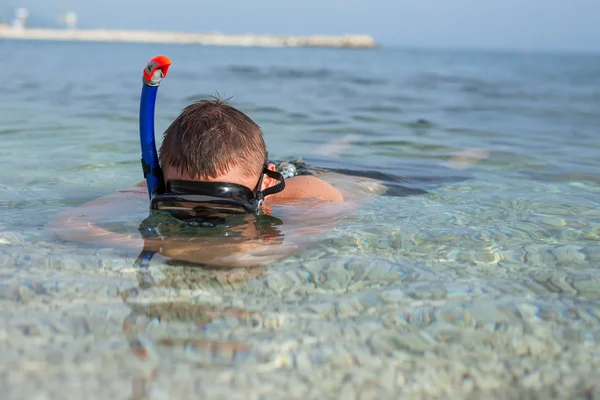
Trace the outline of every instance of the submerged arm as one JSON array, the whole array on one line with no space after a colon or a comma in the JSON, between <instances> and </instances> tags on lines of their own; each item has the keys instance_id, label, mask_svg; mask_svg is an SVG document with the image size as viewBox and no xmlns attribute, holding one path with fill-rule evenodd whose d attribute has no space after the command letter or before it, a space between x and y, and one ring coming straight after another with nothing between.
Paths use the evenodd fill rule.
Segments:
<instances>
[{"instance_id":1,"label":"submerged arm","mask_svg":"<svg viewBox=\"0 0 600 400\"><path fill-rule=\"evenodd\" d=\"M88 243L104 246L138 249L143 248L143 239L138 235L129 235L112 232L94 225L101 220L133 212L141 203L144 199L145 192L140 186L131 189L120 191L86 203L80 206L63 211L54 216L45 227L55 233L63 240Z\"/></svg>"},{"instance_id":2,"label":"submerged arm","mask_svg":"<svg viewBox=\"0 0 600 400\"><path fill-rule=\"evenodd\" d=\"M285 243L264 243L257 240L238 240L231 238L208 238L204 237L192 238L142 238L140 234L123 234L110 231L97 225L102 220L132 212L138 207L147 204L147 195L144 183L132 189L120 191L59 213L45 227L59 236L62 240L116 248L130 249L139 252L144 250L158 253L165 257L196 264L206 264L223 267L244 267L261 266L291 255L298 249L296 245Z\"/></svg>"}]
</instances>

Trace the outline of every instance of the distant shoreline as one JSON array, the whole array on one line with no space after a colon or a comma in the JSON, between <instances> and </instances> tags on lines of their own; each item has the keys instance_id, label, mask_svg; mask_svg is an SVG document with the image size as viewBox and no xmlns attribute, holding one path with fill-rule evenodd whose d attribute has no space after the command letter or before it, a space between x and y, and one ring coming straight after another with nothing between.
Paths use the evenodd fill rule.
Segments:
<instances>
[{"instance_id":1,"label":"distant shoreline","mask_svg":"<svg viewBox=\"0 0 600 400\"><path fill-rule=\"evenodd\" d=\"M88 30L78 29L54 29L32 28L15 29L11 26L0 24L0 39L41 40L70 41L117 42L157 43L192 44L218 46L288 47L320 47L343 48L376 48L375 39L368 35L353 35L331 36L324 35L290 36L262 35L244 34L230 35L219 33L191 33L177 32L143 31L93 29Z\"/></svg>"}]
</instances>

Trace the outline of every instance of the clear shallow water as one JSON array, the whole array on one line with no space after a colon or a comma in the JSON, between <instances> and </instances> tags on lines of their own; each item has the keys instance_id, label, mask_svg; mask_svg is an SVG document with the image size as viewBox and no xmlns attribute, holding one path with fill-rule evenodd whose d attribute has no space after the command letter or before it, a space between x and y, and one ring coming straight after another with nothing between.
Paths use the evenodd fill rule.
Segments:
<instances>
[{"instance_id":1,"label":"clear shallow water","mask_svg":"<svg viewBox=\"0 0 600 400\"><path fill-rule=\"evenodd\" d=\"M596 384L600 352L600 243L600 113L600 57L495 53L225 48L103 44L2 42L4 80L0 102L0 314L0 383L9 398L33 397L41 393L61 397L168 398L210 393L211 398L333 397L481 397L600 397ZM403 197L367 196L353 219L338 225L297 255L247 273L204 270L156 258L146 273L136 269L132 252L60 241L43 227L58 212L140 182L137 121L141 68L156 54L167 54L175 63L159 93L157 131L163 131L181 108L193 100L220 92L262 125L272 158L283 159L299 156L318 166L375 171L404 177L406 186L427 190L427 194ZM134 226L147 216L143 207L123 221ZM452 161L468 148L478 161L471 163Z\"/></svg>"}]
</instances>

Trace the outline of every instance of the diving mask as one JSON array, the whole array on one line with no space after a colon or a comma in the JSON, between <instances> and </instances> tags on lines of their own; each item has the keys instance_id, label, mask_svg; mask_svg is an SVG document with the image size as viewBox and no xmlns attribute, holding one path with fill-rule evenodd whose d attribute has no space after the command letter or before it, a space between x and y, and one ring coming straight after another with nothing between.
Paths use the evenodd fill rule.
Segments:
<instances>
[{"instance_id":1,"label":"diving mask","mask_svg":"<svg viewBox=\"0 0 600 400\"><path fill-rule=\"evenodd\" d=\"M254 192L243 185L220 182L204 182L177 180L167 181L164 193L156 193L151 197L150 208L154 210L161 210L181 219L215 216L221 214L226 215L231 214L254 213L259 211L266 196L280 192L285 188L285 182L283 176L279 173L268 169L265 164ZM280 181L277 185L260 191L264 175L271 177Z\"/></svg>"}]
</instances>

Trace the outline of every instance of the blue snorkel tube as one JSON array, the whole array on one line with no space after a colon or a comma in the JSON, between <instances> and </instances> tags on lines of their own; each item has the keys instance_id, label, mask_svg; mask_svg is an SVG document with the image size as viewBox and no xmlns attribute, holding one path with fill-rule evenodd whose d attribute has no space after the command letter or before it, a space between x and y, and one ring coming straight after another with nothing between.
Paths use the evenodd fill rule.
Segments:
<instances>
[{"instance_id":1,"label":"blue snorkel tube","mask_svg":"<svg viewBox=\"0 0 600 400\"><path fill-rule=\"evenodd\" d=\"M141 151L141 160L144 177L146 182L150 200L154 194L164 192L163 172L160 166L156 147L154 123L155 113L155 106L158 88L163 78L165 78L171 63L168 57L164 56L157 56L148 62L143 71L143 84L140 101L139 122L139 127ZM154 251L148 251L145 246L134 264L142 268L147 268L150 261L155 253ZM147 232L141 230L142 236Z\"/></svg>"},{"instance_id":2,"label":"blue snorkel tube","mask_svg":"<svg viewBox=\"0 0 600 400\"><path fill-rule=\"evenodd\" d=\"M165 56L157 56L148 62L143 71L143 84L140 103L139 122L139 127L143 174L147 184L148 194L150 198L156 193L164 192L164 186L162 170L160 166L156 147L154 123L155 115L155 106L158 88L163 78L165 78L171 63L170 59Z\"/></svg>"}]
</instances>

